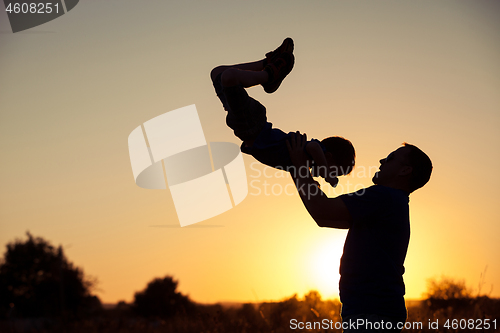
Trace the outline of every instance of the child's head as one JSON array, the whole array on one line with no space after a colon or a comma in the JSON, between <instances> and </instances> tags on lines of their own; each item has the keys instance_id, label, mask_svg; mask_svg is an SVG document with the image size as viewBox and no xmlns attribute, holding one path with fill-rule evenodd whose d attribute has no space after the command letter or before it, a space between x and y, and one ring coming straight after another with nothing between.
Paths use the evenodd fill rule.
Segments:
<instances>
[{"instance_id":1,"label":"child's head","mask_svg":"<svg viewBox=\"0 0 500 333\"><path fill-rule=\"evenodd\" d=\"M342 137L336 136L332 137L329 137L322 140L321 143L326 149L326 156L330 155L333 162L333 166L337 167L338 176L344 175L348 175L353 170L355 163L355 149L350 141ZM332 165L328 166L332 168Z\"/></svg>"}]
</instances>

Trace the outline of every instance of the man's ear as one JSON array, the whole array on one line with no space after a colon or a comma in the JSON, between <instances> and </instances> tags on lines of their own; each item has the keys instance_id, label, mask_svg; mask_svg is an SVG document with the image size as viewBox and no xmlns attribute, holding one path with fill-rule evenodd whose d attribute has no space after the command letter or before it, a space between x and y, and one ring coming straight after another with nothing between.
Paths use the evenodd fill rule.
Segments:
<instances>
[{"instance_id":1,"label":"man's ear","mask_svg":"<svg viewBox=\"0 0 500 333\"><path fill-rule=\"evenodd\" d=\"M411 166L402 166L404 167L400 170L399 175L402 176L406 176L410 174L411 174L411 173L413 169Z\"/></svg>"}]
</instances>

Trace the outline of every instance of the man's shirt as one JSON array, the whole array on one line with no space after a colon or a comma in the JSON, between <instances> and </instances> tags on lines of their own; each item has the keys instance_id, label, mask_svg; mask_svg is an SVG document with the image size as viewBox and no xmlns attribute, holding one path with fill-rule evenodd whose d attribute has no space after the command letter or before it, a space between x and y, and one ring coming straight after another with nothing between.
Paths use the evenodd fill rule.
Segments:
<instances>
[{"instance_id":1,"label":"man's shirt","mask_svg":"<svg viewBox=\"0 0 500 333\"><path fill-rule=\"evenodd\" d=\"M341 198L349 211L352 219L345 243L340 268L340 297L343 304L342 311L343 316L365 313L371 313L394 317L406 317L406 310L404 300L405 288L402 276L405 270L403 265L407 251L410 235L409 212L409 195L404 191L379 185L375 185L353 193L342 195Z\"/></svg>"}]
</instances>

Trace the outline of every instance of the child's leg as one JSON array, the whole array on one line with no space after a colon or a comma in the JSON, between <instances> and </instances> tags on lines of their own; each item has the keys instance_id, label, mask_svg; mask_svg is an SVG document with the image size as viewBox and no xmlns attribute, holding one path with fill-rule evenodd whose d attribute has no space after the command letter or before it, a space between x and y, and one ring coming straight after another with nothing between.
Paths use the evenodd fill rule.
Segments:
<instances>
[{"instance_id":1,"label":"child's leg","mask_svg":"<svg viewBox=\"0 0 500 333\"><path fill-rule=\"evenodd\" d=\"M213 69L211 75L216 92L225 109L228 113L226 119L226 124L233 129L235 135L247 144L257 136L260 131L267 122L265 107L256 100L250 97L246 91L246 87L258 84L263 80L267 80L268 74L262 70L263 66L263 60L251 63L239 64L231 66L220 66Z\"/></svg>"},{"instance_id":2,"label":"child's leg","mask_svg":"<svg viewBox=\"0 0 500 333\"><path fill-rule=\"evenodd\" d=\"M270 93L275 91L283 79L289 72L293 66L293 55L290 54L291 60L291 65L286 73L280 68L287 64L287 59L281 59L283 53L289 53L293 51L293 41L288 37L276 50L267 53L265 59L259 60L254 62L237 64L229 66L218 66L211 71L211 77L215 90L225 109L228 113L226 119L227 125L234 130L235 135L240 138L244 142L246 146L251 146L254 140L267 123L266 108L256 100L249 96L245 88L262 84L266 92Z\"/></svg>"},{"instance_id":3,"label":"child's leg","mask_svg":"<svg viewBox=\"0 0 500 333\"><path fill-rule=\"evenodd\" d=\"M221 73L230 68L234 68L243 70L252 71L262 71L264 68L264 60L265 59L249 63L244 63L232 65L225 65L219 66L213 69L210 74L212 82L216 80L217 75Z\"/></svg>"},{"instance_id":4,"label":"child's leg","mask_svg":"<svg viewBox=\"0 0 500 333\"><path fill-rule=\"evenodd\" d=\"M267 93L272 93L277 90L284 78L289 74L293 67L294 63L294 56L290 53L284 53L276 58L274 62L270 63L262 69L265 60L258 61L253 63L239 64L231 66L220 66L211 71L212 80L214 83L218 76L221 75L221 84L225 87L235 86L238 85L244 88L248 88L257 85L262 85L264 89Z\"/></svg>"},{"instance_id":5,"label":"child's leg","mask_svg":"<svg viewBox=\"0 0 500 333\"><path fill-rule=\"evenodd\" d=\"M241 76L233 76L232 69L228 69L218 76L219 85L221 85L228 112L226 119L227 125L234 130L235 135L245 142L245 145L251 145L251 141L255 139L267 122L266 109L259 101L249 96L242 84L238 84L241 80ZM261 73L263 72L241 71L250 73ZM241 70L234 69L235 72ZM226 76L227 73L232 76ZM239 72L234 74L241 74Z\"/></svg>"},{"instance_id":6,"label":"child's leg","mask_svg":"<svg viewBox=\"0 0 500 333\"><path fill-rule=\"evenodd\" d=\"M229 68L222 73L221 80L223 87L228 87L240 85L244 88L247 88L267 82L269 78L269 74L264 70L260 71L256 71L244 70L236 68Z\"/></svg>"}]
</instances>

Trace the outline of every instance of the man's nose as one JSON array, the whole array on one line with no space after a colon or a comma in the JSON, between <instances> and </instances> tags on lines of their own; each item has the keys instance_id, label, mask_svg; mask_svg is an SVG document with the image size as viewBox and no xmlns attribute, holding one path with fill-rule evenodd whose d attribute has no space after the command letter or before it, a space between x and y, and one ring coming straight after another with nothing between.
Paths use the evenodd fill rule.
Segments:
<instances>
[{"instance_id":1,"label":"man's nose","mask_svg":"<svg viewBox=\"0 0 500 333\"><path fill-rule=\"evenodd\" d=\"M379 161L381 165L385 163L385 159L386 158L382 159Z\"/></svg>"}]
</instances>

